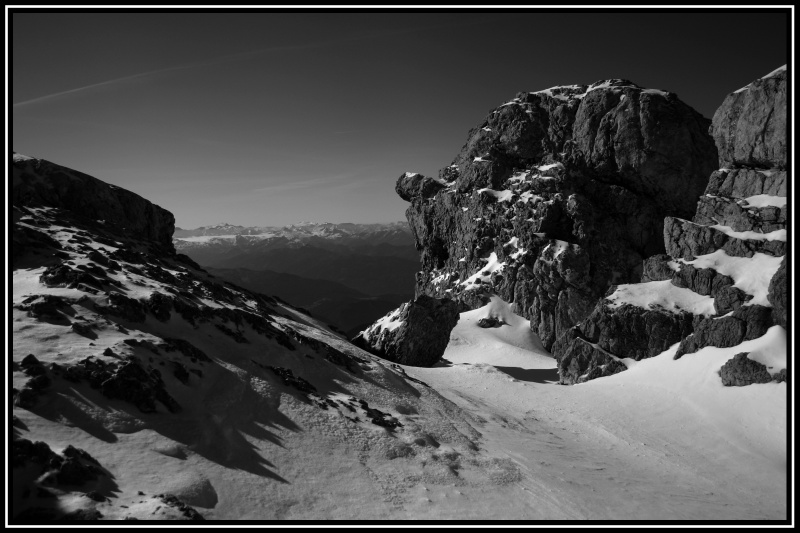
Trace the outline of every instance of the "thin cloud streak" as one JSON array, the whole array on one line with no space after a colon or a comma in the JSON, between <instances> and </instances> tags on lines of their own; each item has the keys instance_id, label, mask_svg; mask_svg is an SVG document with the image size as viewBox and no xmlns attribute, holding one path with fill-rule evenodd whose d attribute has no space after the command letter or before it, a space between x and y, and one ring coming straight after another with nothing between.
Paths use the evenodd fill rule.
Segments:
<instances>
[{"instance_id":1,"label":"thin cloud streak","mask_svg":"<svg viewBox=\"0 0 800 533\"><path fill-rule=\"evenodd\" d=\"M94 88L111 87L135 80L175 71L211 66L248 58L272 52L314 49L363 40L401 35L423 31L455 26L460 26L477 24L479 22L466 22L458 24L445 24L395 30L379 31L320 42L294 45L283 45L264 48L227 55L212 60L196 62L139 73L84 86L12 104L14 109L80 93Z\"/></svg>"}]
</instances>

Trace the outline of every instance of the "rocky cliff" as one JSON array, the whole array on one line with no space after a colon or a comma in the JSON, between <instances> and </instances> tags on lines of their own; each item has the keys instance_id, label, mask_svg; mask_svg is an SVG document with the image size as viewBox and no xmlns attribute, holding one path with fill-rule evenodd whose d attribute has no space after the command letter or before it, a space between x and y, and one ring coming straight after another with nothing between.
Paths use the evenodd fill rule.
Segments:
<instances>
[{"instance_id":1,"label":"rocky cliff","mask_svg":"<svg viewBox=\"0 0 800 533\"><path fill-rule=\"evenodd\" d=\"M514 304L518 313L529 319L547 349L560 350L557 340L591 313L596 303L611 285L639 281L644 258L664 252L663 221L668 216L687 218L693 216L697 197L702 194L711 172L717 167L717 150L708 131L710 122L669 92L642 88L628 81L616 79L522 94L490 112L481 124L471 130L458 156L435 178L407 172L397 180L396 192L411 204L406 214L422 257L422 269L417 278L417 293L456 299L464 311L484 305L493 293Z\"/></svg>"},{"instance_id":2,"label":"rocky cliff","mask_svg":"<svg viewBox=\"0 0 800 533\"><path fill-rule=\"evenodd\" d=\"M174 251L172 237L175 227L174 217L170 212L131 192L103 182L91 176L45 160L33 158L14 153L12 164L12 177L11 198L13 205L40 206L64 209L85 220L102 224L110 230L162 246L166 252Z\"/></svg>"},{"instance_id":3,"label":"rocky cliff","mask_svg":"<svg viewBox=\"0 0 800 533\"><path fill-rule=\"evenodd\" d=\"M595 307L591 315L562 337L552 351L559 359L561 383L576 383L626 370L622 358L636 360L657 355L678 342L676 359L709 346L729 348L764 335L775 324L786 327L786 226L788 217L786 159L786 72L784 67L729 95L715 114L710 132L718 144L720 169L712 172L691 220L673 216L665 218L663 238L666 254L646 258L641 283L615 286ZM720 372L726 386L785 379L785 370L767 367L739 352Z\"/></svg>"}]
</instances>

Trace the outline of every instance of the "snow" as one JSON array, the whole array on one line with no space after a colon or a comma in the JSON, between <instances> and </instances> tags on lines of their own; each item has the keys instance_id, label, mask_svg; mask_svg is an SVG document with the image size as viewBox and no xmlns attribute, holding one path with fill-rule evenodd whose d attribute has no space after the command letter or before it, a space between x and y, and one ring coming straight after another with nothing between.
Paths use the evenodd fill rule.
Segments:
<instances>
[{"instance_id":1,"label":"snow","mask_svg":"<svg viewBox=\"0 0 800 533\"><path fill-rule=\"evenodd\" d=\"M482 156L480 157L476 157L472 160L475 162L491 162L491 160L489 159L484 159L484 157Z\"/></svg>"},{"instance_id":2,"label":"snow","mask_svg":"<svg viewBox=\"0 0 800 533\"><path fill-rule=\"evenodd\" d=\"M484 283L490 280L492 273L501 271L505 267L505 263L499 261L496 253L492 252L488 258L480 259L488 263L480 269L476 273L469 277L464 281L459 284L463 286L468 286L473 284L479 280Z\"/></svg>"},{"instance_id":3,"label":"snow","mask_svg":"<svg viewBox=\"0 0 800 533\"><path fill-rule=\"evenodd\" d=\"M393 331L403 325L404 321L399 319L403 308L398 308L383 317L377 321L375 323L368 331L381 330Z\"/></svg>"},{"instance_id":4,"label":"snow","mask_svg":"<svg viewBox=\"0 0 800 533\"><path fill-rule=\"evenodd\" d=\"M783 65L766 75L761 78L761 79L765 79L773 77L777 75L782 72L786 71L787 65Z\"/></svg>"},{"instance_id":5,"label":"snow","mask_svg":"<svg viewBox=\"0 0 800 533\"><path fill-rule=\"evenodd\" d=\"M754 231L746 231L740 232L734 231L731 227L722 225L713 225L708 227L710 227L722 232L731 237L746 240L786 241L787 233L785 229L777 230L767 233L761 233Z\"/></svg>"},{"instance_id":6,"label":"snow","mask_svg":"<svg viewBox=\"0 0 800 533\"><path fill-rule=\"evenodd\" d=\"M405 172L404 176L407 178L411 178L415 177L419 175L419 173L415 172Z\"/></svg>"},{"instance_id":7,"label":"snow","mask_svg":"<svg viewBox=\"0 0 800 533\"><path fill-rule=\"evenodd\" d=\"M751 207L763 208L764 207L783 207L787 205L786 197L761 194L745 198L744 201Z\"/></svg>"},{"instance_id":8,"label":"snow","mask_svg":"<svg viewBox=\"0 0 800 533\"><path fill-rule=\"evenodd\" d=\"M491 132L492 130L491 128L487 127L483 127L482 130L484 131Z\"/></svg>"},{"instance_id":9,"label":"snow","mask_svg":"<svg viewBox=\"0 0 800 533\"><path fill-rule=\"evenodd\" d=\"M772 327L764 337L730 348L707 348L673 361L677 344L654 358L631 363L628 371L575 386L557 386L556 361L543 349L537 336L528 329L528 322L515 314L513 306L493 296L489 305L463 314L452 332L443 363L432 368L404 367L407 373L437 389L457 405L480 415L484 450L511 459L523 474L510 493L501 488L473 503L464 518L490 502L503 505L512 516L582 519L676 520L784 518L786 510L786 384L773 383L743 387L723 387L716 371L736 353L777 354L786 351L786 336L781 327ZM476 321L486 316L496 316L508 323L498 328L477 328Z\"/></svg>"},{"instance_id":10,"label":"snow","mask_svg":"<svg viewBox=\"0 0 800 533\"><path fill-rule=\"evenodd\" d=\"M767 307L772 307L767 298L769 283L777 271L784 256L776 257L761 253L755 253L752 258L730 256L720 249L710 254L698 256L692 261L680 259L677 262L693 265L697 269L710 268L735 280L734 286L753 296L752 300L748 301L745 305L751 305L755 304Z\"/></svg>"},{"instance_id":11,"label":"snow","mask_svg":"<svg viewBox=\"0 0 800 533\"><path fill-rule=\"evenodd\" d=\"M767 79L773 77L782 72L786 70L786 65L784 65L762 77L761 79ZM747 90L751 87L752 83L751 83L735 91L734 90L734 94Z\"/></svg>"},{"instance_id":12,"label":"snow","mask_svg":"<svg viewBox=\"0 0 800 533\"><path fill-rule=\"evenodd\" d=\"M34 160L35 158L18 153L14 152L13 155L13 162L24 161L30 160Z\"/></svg>"},{"instance_id":13,"label":"snow","mask_svg":"<svg viewBox=\"0 0 800 533\"><path fill-rule=\"evenodd\" d=\"M686 288L681 288L672 284L670 280L662 280L643 283L619 285L614 293L607 297L608 307L612 309L628 304L645 309L662 309L672 313L687 312L698 315L710 316L716 314L714 307L714 299L709 296L702 296Z\"/></svg>"},{"instance_id":14,"label":"snow","mask_svg":"<svg viewBox=\"0 0 800 533\"><path fill-rule=\"evenodd\" d=\"M547 165L537 166L538 170L543 172L554 168L563 168L563 164L559 162L555 162L557 163L545 164Z\"/></svg>"},{"instance_id":15,"label":"snow","mask_svg":"<svg viewBox=\"0 0 800 533\"><path fill-rule=\"evenodd\" d=\"M543 201L543 197L535 194L530 191L527 191L521 194L518 201L520 201L526 204L533 200L534 204L540 201Z\"/></svg>"},{"instance_id":16,"label":"snow","mask_svg":"<svg viewBox=\"0 0 800 533\"><path fill-rule=\"evenodd\" d=\"M495 198L497 202L505 202L511 200L514 194L512 190L506 190L498 191L488 188L477 189L477 194L481 194L485 193Z\"/></svg>"},{"instance_id":17,"label":"snow","mask_svg":"<svg viewBox=\"0 0 800 533\"><path fill-rule=\"evenodd\" d=\"M124 347L126 338L156 342L167 336L186 339L212 357L201 378L193 374L184 385L165 367L160 375L184 410L179 414L143 413L120 400L109 400L87 385L55 380L47 398L31 410L13 407L21 437L45 442L56 452L70 445L86 450L110 472L110 501L95 504L106 519L164 519L171 511L152 495L173 492L210 520L358 520L497 520L781 520L787 513L787 384L772 383L740 387L723 387L716 372L735 353L746 352L775 371L786 366L787 336L782 327L774 326L763 337L729 348L708 347L673 361L676 345L654 358L633 362L620 374L571 387L557 386L556 363L514 305L493 295L486 306L460 314L441 363L432 368L398 367L430 387L405 379L388 364L357 349L299 311L279 303L272 319L284 332L290 327L308 338L367 361L360 371L350 374L304 343L289 350L244 324L241 331L250 342L238 344L208 323L191 324L174 312L166 323L149 317L120 330L93 306L107 297L38 283L43 266L13 270L13 303L31 294L54 294L69 299L76 313L68 319L92 321L99 337L93 340L73 333L63 324L34 320L21 310L10 309L14 363L31 352L45 363L71 363L110 348L126 354L139 350L156 365L172 356ZM292 368L336 406L318 410L259 364ZM145 297L164 284L130 273L108 274L130 298ZM352 400L360 397L404 425L393 433L366 421L365 410ZM713 260L742 279L772 265L757 255L749 266L720 256ZM93 505L83 494L89 487L58 495L57 505L67 510ZM494 253L475 277L504 268ZM380 319L380 328L399 328L398 309ZM501 327L482 329L476 322L489 316L502 320ZM243 291L231 294L251 309L257 301ZM18 389L27 378L19 370L7 370ZM549 252L561 254L570 243L554 241ZM76 265L86 260L70 251ZM712 261L711 253L694 261ZM208 304L232 306L231 300ZM58 230L59 239L72 233Z\"/></svg>"}]
</instances>

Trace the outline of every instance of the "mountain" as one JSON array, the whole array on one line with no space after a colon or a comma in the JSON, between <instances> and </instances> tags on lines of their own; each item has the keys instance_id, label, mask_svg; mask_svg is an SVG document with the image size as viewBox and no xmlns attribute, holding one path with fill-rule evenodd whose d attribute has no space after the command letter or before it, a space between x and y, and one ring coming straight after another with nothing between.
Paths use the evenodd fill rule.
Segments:
<instances>
[{"instance_id":1,"label":"mountain","mask_svg":"<svg viewBox=\"0 0 800 533\"><path fill-rule=\"evenodd\" d=\"M377 224L328 224L303 223L279 228L239 228L242 232L224 235L216 233L222 231L232 231L233 226L225 225L181 231L181 236L174 237L174 244L177 250L204 266L222 269L268 270L312 279L332 281L371 296L396 293L398 287L408 287L400 291L411 295L414 276L420 266L407 223ZM288 294L285 299L294 303L297 298Z\"/></svg>"},{"instance_id":2,"label":"mountain","mask_svg":"<svg viewBox=\"0 0 800 533\"><path fill-rule=\"evenodd\" d=\"M160 520L408 517L414 514L407 504L429 484L470 479L462 494L480 494L488 484L493 490L510 491L512 481L493 481L492 472L516 472L509 459L479 450L478 420L394 366L358 349L304 313L280 301L219 280L172 247L174 219L169 212L132 193L55 163L14 154L12 165L12 358L13 440L9 454L11 523L41 523L57 520Z\"/></svg>"},{"instance_id":3,"label":"mountain","mask_svg":"<svg viewBox=\"0 0 800 533\"><path fill-rule=\"evenodd\" d=\"M371 296L338 283L322 279L304 278L290 274L274 272L269 270L219 269L208 267L207 271L217 277L256 292L275 296L307 311L314 317L342 331L349 339L367 326L377 317L396 307L411 296L410 292Z\"/></svg>"}]
</instances>

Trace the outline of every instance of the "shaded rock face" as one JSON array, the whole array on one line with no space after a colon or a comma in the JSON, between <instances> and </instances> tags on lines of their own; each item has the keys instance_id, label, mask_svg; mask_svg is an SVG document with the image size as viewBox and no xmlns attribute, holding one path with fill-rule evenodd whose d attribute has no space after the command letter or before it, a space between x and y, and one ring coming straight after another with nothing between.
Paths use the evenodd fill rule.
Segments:
<instances>
[{"instance_id":1,"label":"shaded rock face","mask_svg":"<svg viewBox=\"0 0 800 533\"><path fill-rule=\"evenodd\" d=\"M713 136L719 150L720 166L728 166L784 169L787 161L786 144L787 131L786 96L786 69L783 67L760 79L756 80L744 88L729 95L713 116Z\"/></svg>"},{"instance_id":2,"label":"shaded rock face","mask_svg":"<svg viewBox=\"0 0 800 533\"><path fill-rule=\"evenodd\" d=\"M782 373L770 374L766 366L756 361L749 359L747 351L736 355L722 366L719 372L723 385L728 386L744 386L756 383L768 383L772 381L776 381L780 382L785 380L785 369Z\"/></svg>"},{"instance_id":3,"label":"shaded rock face","mask_svg":"<svg viewBox=\"0 0 800 533\"><path fill-rule=\"evenodd\" d=\"M172 236L174 229L174 216L168 211L129 191L105 183L88 175L42 159L30 159L14 157L12 168L13 181L11 199L13 205L23 205L31 207L45 206L65 209L91 220L102 221L109 229L118 230L134 237L157 242L173 253Z\"/></svg>"},{"instance_id":4,"label":"shaded rock face","mask_svg":"<svg viewBox=\"0 0 800 533\"><path fill-rule=\"evenodd\" d=\"M482 306L491 293L516 303L520 314L529 320L546 348L551 350L559 337L590 314L598 299L613 285L640 280L643 258L664 252L663 221L665 216L690 217L718 157L708 130L710 123L671 93L644 89L626 80L606 80L595 84L555 88L535 93L523 93L491 112L481 124L470 131L466 144L450 165L441 171L437 180L414 174L403 174L396 185L399 195L411 203L406 215L421 254L422 270L417 277L417 294L456 299L462 311Z\"/></svg>"},{"instance_id":5,"label":"shaded rock face","mask_svg":"<svg viewBox=\"0 0 800 533\"><path fill-rule=\"evenodd\" d=\"M406 365L430 367L440 360L449 341L450 333L458 321L459 317L458 305L454 301L447 299L441 300L421 295L391 313L357 336L351 341L357 346L390 361Z\"/></svg>"},{"instance_id":6,"label":"shaded rock face","mask_svg":"<svg viewBox=\"0 0 800 533\"><path fill-rule=\"evenodd\" d=\"M784 256L780 266L770 283L768 291L768 299L773 308L772 317L775 323L779 324L785 329L787 329L787 288L786 257Z\"/></svg>"},{"instance_id":7,"label":"shaded rock face","mask_svg":"<svg viewBox=\"0 0 800 533\"><path fill-rule=\"evenodd\" d=\"M643 262L641 282L646 283L669 281L683 299L696 299L697 295L713 298L714 314L700 315L661 308L661 301L611 307L609 299L600 301L589 316L554 345L553 352L559 360L560 382L570 384L608 375L607 364L620 358L639 359L656 355L678 342L675 359L709 346L731 347L762 336L776 323L786 327L786 223L788 216L785 161L785 74L779 72L730 95L715 115L711 131L718 145L721 169L712 172L705 191L697 200L696 212L692 220L671 216L665 219L663 233L666 254L653 255ZM741 281L718 270L743 259L759 260L760 254L784 258L768 285L767 301L753 302L755 294L746 292L739 287ZM725 365L720 374L725 385L745 385L774 379L762 365L740 354ZM751 266L743 281L757 274ZM608 297L614 300L615 292L609 291ZM691 264L700 260L701 266Z\"/></svg>"}]
</instances>

